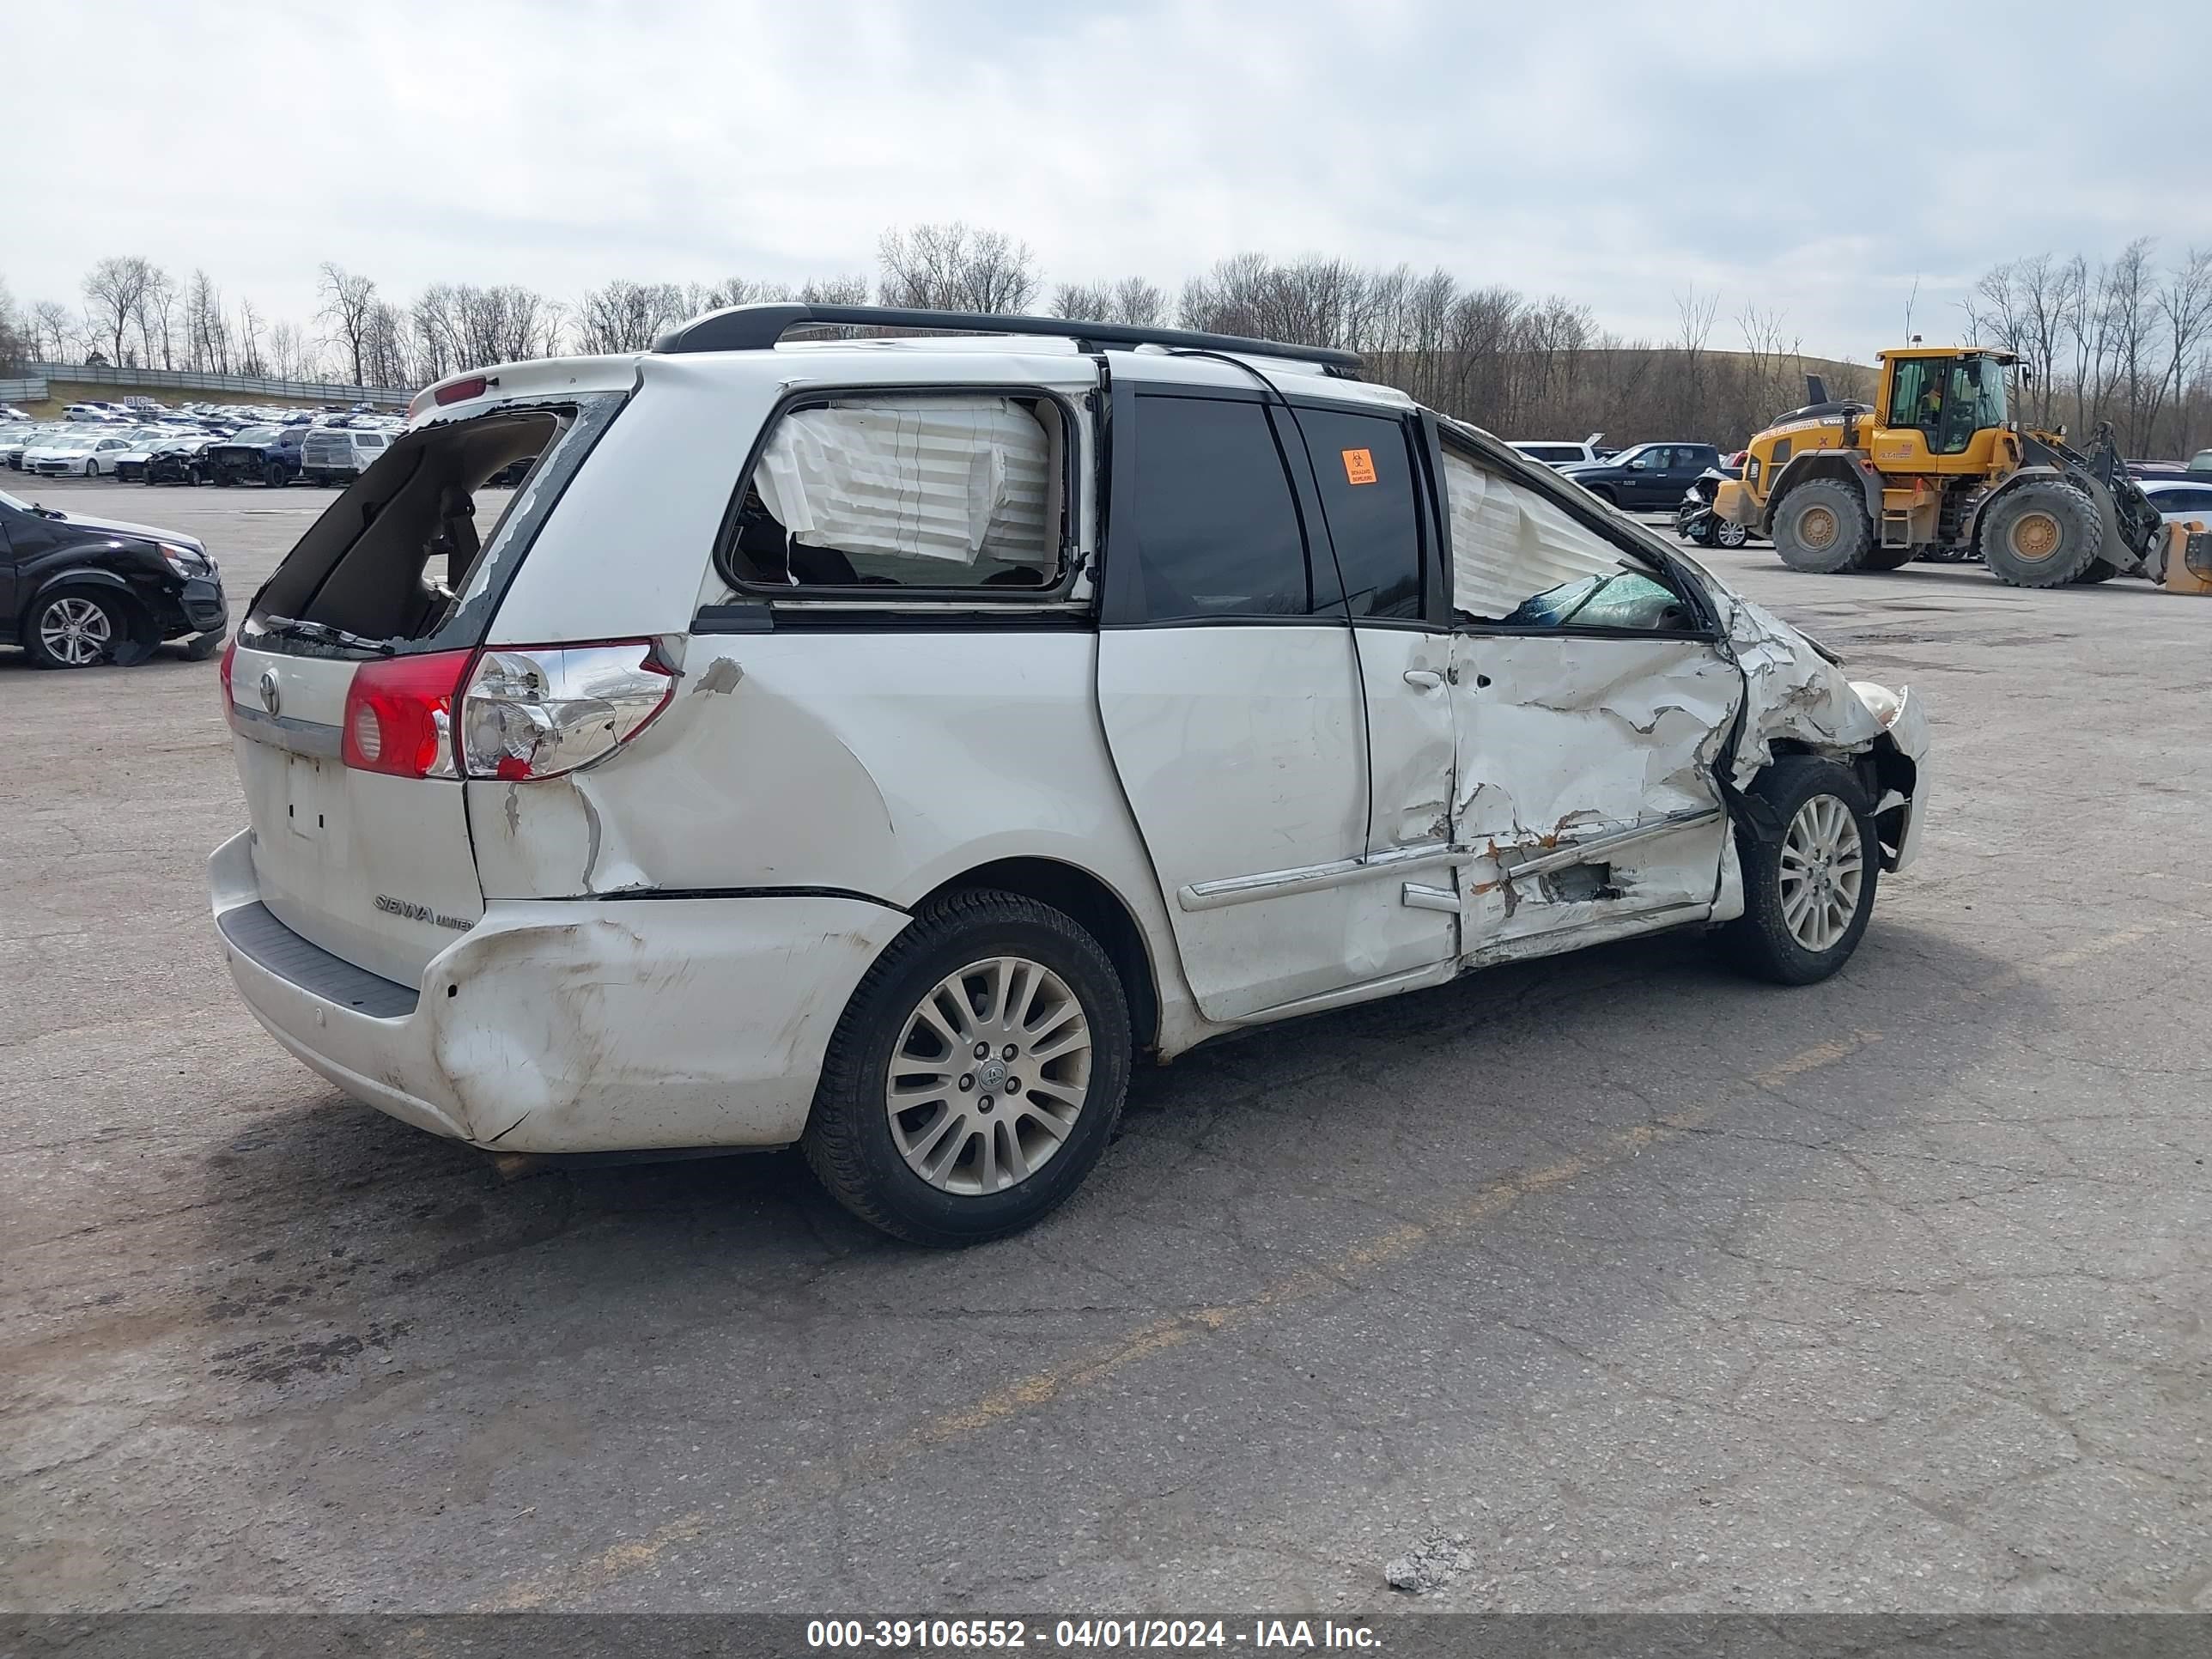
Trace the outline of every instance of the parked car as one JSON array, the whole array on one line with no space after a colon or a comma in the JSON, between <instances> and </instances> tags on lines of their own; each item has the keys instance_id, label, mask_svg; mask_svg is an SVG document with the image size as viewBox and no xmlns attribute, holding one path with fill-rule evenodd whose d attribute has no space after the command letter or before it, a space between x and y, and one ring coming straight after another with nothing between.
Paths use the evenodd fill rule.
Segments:
<instances>
[{"instance_id":1,"label":"parked car","mask_svg":"<svg viewBox=\"0 0 2212 1659\"><path fill-rule=\"evenodd\" d=\"M2193 477L2185 473L2176 477L2141 480L2140 487L2167 523L2200 520L2212 526L2212 468Z\"/></svg>"},{"instance_id":2,"label":"parked car","mask_svg":"<svg viewBox=\"0 0 2212 1659\"><path fill-rule=\"evenodd\" d=\"M224 485L255 481L275 489L289 484L300 471L300 453L304 428L266 425L245 428L210 448L209 457L216 483Z\"/></svg>"},{"instance_id":3,"label":"parked car","mask_svg":"<svg viewBox=\"0 0 2212 1659\"><path fill-rule=\"evenodd\" d=\"M352 481L383 454L390 439L385 432L333 425L310 428L306 432L300 447L300 475L309 483L324 484Z\"/></svg>"},{"instance_id":4,"label":"parked car","mask_svg":"<svg viewBox=\"0 0 2212 1659\"><path fill-rule=\"evenodd\" d=\"M2127 459L2123 464L2130 475L2138 480L2155 478L2186 477L2187 469L2183 463L2142 459Z\"/></svg>"},{"instance_id":5,"label":"parked car","mask_svg":"<svg viewBox=\"0 0 2212 1659\"><path fill-rule=\"evenodd\" d=\"M118 434L82 429L64 435L53 437L26 447L21 471L39 476L94 478L113 472L115 457L131 447L131 440Z\"/></svg>"},{"instance_id":6,"label":"parked car","mask_svg":"<svg viewBox=\"0 0 2212 1659\"><path fill-rule=\"evenodd\" d=\"M0 491L0 643L17 643L44 667L70 668L141 661L164 641L184 640L187 655L204 659L222 646L228 611L217 566L198 538L155 527L56 511Z\"/></svg>"},{"instance_id":7,"label":"parked car","mask_svg":"<svg viewBox=\"0 0 2212 1659\"><path fill-rule=\"evenodd\" d=\"M1578 442L1555 441L1516 441L1510 445L1512 448L1532 459L1551 466L1596 463L1609 457L1613 452L1600 447L1603 434L1600 431Z\"/></svg>"},{"instance_id":8,"label":"parked car","mask_svg":"<svg viewBox=\"0 0 2212 1659\"><path fill-rule=\"evenodd\" d=\"M1832 975L1858 945L1881 873L1909 864L1921 832L1928 724L1917 696L1846 680L1826 652L1589 495L1495 440L1352 377L1346 354L1111 325L787 305L728 309L672 329L649 354L501 365L431 387L410 430L308 530L255 598L222 676L251 823L211 857L210 906L240 994L284 1047L348 1092L429 1132L514 1152L800 1144L830 1191L872 1224L937 1245L1024 1227L1068 1196L1106 1147L1133 1066L1241 1029L1449 981L1479 966L1683 926L1711 927L1749 970L1793 985ZM539 451L537 482L480 545L472 490L494 471ZM914 327L918 318L968 337L776 343L796 324Z\"/></svg>"},{"instance_id":9,"label":"parked car","mask_svg":"<svg viewBox=\"0 0 2212 1659\"><path fill-rule=\"evenodd\" d=\"M2212 472L2212 448L2197 452L2186 465L2186 471L2191 473Z\"/></svg>"},{"instance_id":10,"label":"parked car","mask_svg":"<svg viewBox=\"0 0 2212 1659\"><path fill-rule=\"evenodd\" d=\"M0 458L12 471L23 471L25 454L28 448L64 435L82 435L83 428L65 423L48 423L27 428L16 428L7 437L0 437Z\"/></svg>"},{"instance_id":11,"label":"parked car","mask_svg":"<svg viewBox=\"0 0 2212 1659\"><path fill-rule=\"evenodd\" d=\"M1717 466L1721 454L1715 445L1682 442L1653 442L1636 445L1601 462L1562 466L1559 472L1609 504L1633 510L1674 507L1691 483L1707 468Z\"/></svg>"},{"instance_id":12,"label":"parked car","mask_svg":"<svg viewBox=\"0 0 2212 1659\"><path fill-rule=\"evenodd\" d=\"M219 440L207 434L185 434L152 446L142 472L147 484L181 483L196 485L212 481L213 471L207 452Z\"/></svg>"}]
</instances>

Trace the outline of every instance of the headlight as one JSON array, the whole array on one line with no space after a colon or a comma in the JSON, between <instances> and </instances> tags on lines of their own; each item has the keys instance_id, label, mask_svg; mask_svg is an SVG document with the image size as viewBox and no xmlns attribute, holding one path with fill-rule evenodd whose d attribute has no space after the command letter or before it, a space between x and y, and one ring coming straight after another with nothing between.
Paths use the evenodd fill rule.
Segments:
<instances>
[{"instance_id":1,"label":"headlight","mask_svg":"<svg viewBox=\"0 0 2212 1659\"><path fill-rule=\"evenodd\" d=\"M208 575L212 570L212 563L198 550L175 544L159 542L156 545L164 559L178 575L187 578Z\"/></svg>"}]
</instances>

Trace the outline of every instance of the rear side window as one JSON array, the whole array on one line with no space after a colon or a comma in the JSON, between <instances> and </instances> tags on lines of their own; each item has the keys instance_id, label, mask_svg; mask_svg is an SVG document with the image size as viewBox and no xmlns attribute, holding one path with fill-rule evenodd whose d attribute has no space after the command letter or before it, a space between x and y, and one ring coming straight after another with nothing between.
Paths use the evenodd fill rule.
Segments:
<instances>
[{"instance_id":1,"label":"rear side window","mask_svg":"<svg viewBox=\"0 0 2212 1659\"><path fill-rule=\"evenodd\" d=\"M740 586L777 588L982 590L1033 594L1058 586L1066 573L1067 445L1063 411L1049 398L972 393L909 396L874 393L791 406L778 418L743 489L727 542L729 574Z\"/></svg>"},{"instance_id":2,"label":"rear side window","mask_svg":"<svg viewBox=\"0 0 2212 1659\"><path fill-rule=\"evenodd\" d=\"M1315 609L1315 590L1297 501L1268 410L1258 402L1152 395L1136 398L1135 533L1147 621L1241 617L1304 617Z\"/></svg>"},{"instance_id":3,"label":"rear side window","mask_svg":"<svg viewBox=\"0 0 2212 1659\"><path fill-rule=\"evenodd\" d=\"M1392 417L1301 407L1296 416L1316 472L1330 538L1352 617L1419 618L1423 615L1423 544L1406 423Z\"/></svg>"}]
</instances>

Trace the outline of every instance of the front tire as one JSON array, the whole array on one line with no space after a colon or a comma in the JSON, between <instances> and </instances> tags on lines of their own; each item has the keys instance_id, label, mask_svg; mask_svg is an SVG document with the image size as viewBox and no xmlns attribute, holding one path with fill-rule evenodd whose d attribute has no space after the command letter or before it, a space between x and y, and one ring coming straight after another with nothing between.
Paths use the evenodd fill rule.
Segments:
<instances>
[{"instance_id":1,"label":"front tire","mask_svg":"<svg viewBox=\"0 0 2212 1659\"><path fill-rule=\"evenodd\" d=\"M1814 757L1789 756L1778 759L1755 781L1750 792L1765 803L1782 828L1779 836L1765 837L1744 823L1735 829L1745 889L1746 911L1720 931L1720 946L1740 971L1789 987L1811 984L1835 974L1855 952L1870 920L1879 873L1879 848L1870 803L1854 773L1833 762Z\"/></svg>"},{"instance_id":2,"label":"front tire","mask_svg":"<svg viewBox=\"0 0 2212 1659\"><path fill-rule=\"evenodd\" d=\"M281 463L269 462L264 469L264 485L271 489L283 489L287 482L287 475Z\"/></svg>"},{"instance_id":3,"label":"front tire","mask_svg":"<svg viewBox=\"0 0 2212 1659\"><path fill-rule=\"evenodd\" d=\"M2094 585L2111 580L2121 574L2119 566L2110 561L2099 557L2093 560L2074 580L2074 585Z\"/></svg>"},{"instance_id":4,"label":"front tire","mask_svg":"<svg viewBox=\"0 0 2212 1659\"><path fill-rule=\"evenodd\" d=\"M1993 575L2009 585L2032 588L2056 587L2073 582L2097 561L2104 532L2097 507L2089 495L2072 484L2048 478L2032 480L2008 490L1983 515L1978 532L1984 562Z\"/></svg>"},{"instance_id":5,"label":"front tire","mask_svg":"<svg viewBox=\"0 0 2212 1659\"><path fill-rule=\"evenodd\" d=\"M80 589L65 589L39 599L27 616L22 638L28 654L38 666L56 669L88 668L112 660L118 646L130 637L125 617L112 603L96 592Z\"/></svg>"},{"instance_id":6,"label":"front tire","mask_svg":"<svg viewBox=\"0 0 2212 1659\"><path fill-rule=\"evenodd\" d=\"M861 1219L897 1237L929 1246L957 1247L1004 1236L1033 1224L1072 1194L1104 1151L1125 1097L1133 1054L1127 998L1113 964L1096 939L1066 914L1024 897L990 890L956 893L927 908L885 950L857 988L831 1039L802 1145L810 1166L830 1193Z\"/></svg>"},{"instance_id":7,"label":"front tire","mask_svg":"<svg viewBox=\"0 0 2212 1659\"><path fill-rule=\"evenodd\" d=\"M1873 541L1872 527L1861 491L1837 479L1820 478L1803 483L1790 491L1773 516L1772 539L1778 556L1790 568L1809 574L1837 574L1858 569Z\"/></svg>"},{"instance_id":8,"label":"front tire","mask_svg":"<svg viewBox=\"0 0 2212 1659\"><path fill-rule=\"evenodd\" d=\"M1747 544L1750 538L1748 526L1729 520L1716 518L1715 537L1718 546L1731 550L1741 549Z\"/></svg>"},{"instance_id":9,"label":"front tire","mask_svg":"<svg viewBox=\"0 0 2212 1659\"><path fill-rule=\"evenodd\" d=\"M1899 569L1913 562L1920 551L1915 546L1899 547L1873 547L1867 551L1859 568L1868 571L1886 572Z\"/></svg>"}]
</instances>

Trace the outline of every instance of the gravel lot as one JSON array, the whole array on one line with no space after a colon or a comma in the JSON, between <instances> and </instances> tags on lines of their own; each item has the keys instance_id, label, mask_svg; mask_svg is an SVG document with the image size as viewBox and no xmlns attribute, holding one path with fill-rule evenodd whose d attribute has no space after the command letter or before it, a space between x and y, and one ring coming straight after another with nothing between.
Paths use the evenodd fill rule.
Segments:
<instances>
[{"instance_id":1,"label":"gravel lot","mask_svg":"<svg viewBox=\"0 0 2212 1659\"><path fill-rule=\"evenodd\" d=\"M1942 767L1923 862L1889 887L1851 969L1801 993L1741 983L1679 937L1507 969L1198 1054L1137 1081L1121 1140L1073 1205L1027 1237L951 1256L896 1247L844 1217L788 1155L515 1176L341 1098L264 1037L232 995L204 910L202 860L243 821L210 662L53 675L0 651L0 1112L14 1143L0 1170L0 1604L11 1608L771 1608L793 1612L1403 1608L1383 1569L1426 1540L1446 1582L1417 1605L1458 1608L2212 1608L2212 1391L2209 1388L2212 759L2197 733L2212 608L2132 582L2029 595L1959 567L1843 579L1794 576L1764 548L1702 556L1849 656L1852 672L1929 696ZM201 534L242 604L330 494L56 483L40 500Z\"/></svg>"}]
</instances>

